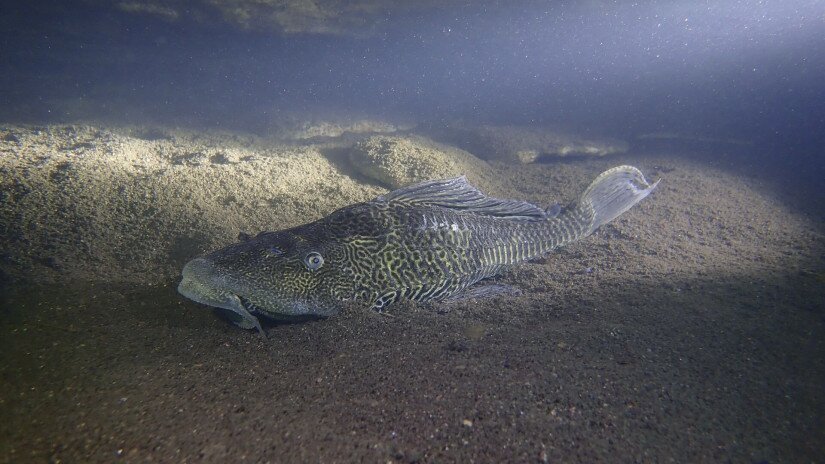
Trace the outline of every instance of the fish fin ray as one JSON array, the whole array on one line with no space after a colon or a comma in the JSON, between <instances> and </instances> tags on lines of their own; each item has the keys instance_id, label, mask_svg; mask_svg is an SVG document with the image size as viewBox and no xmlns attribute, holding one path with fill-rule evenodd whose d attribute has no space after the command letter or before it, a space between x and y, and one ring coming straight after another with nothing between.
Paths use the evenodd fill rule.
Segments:
<instances>
[{"instance_id":1,"label":"fish fin ray","mask_svg":"<svg viewBox=\"0 0 825 464\"><path fill-rule=\"evenodd\" d=\"M374 201L381 201L391 203L396 202L411 205L425 205L463 211L479 215L497 217L515 220L543 220L547 218L547 212L541 208L528 202L517 200L505 200L487 196L469 183L464 175L456 178L427 181L401 188L379 197Z\"/></svg>"},{"instance_id":2,"label":"fish fin ray","mask_svg":"<svg viewBox=\"0 0 825 464\"><path fill-rule=\"evenodd\" d=\"M599 175L586 190L579 201L579 205L587 205L593 211L593 222L587 234L591 233L600 226L612 220L622 214L651 193L658 184L659 180L651 184L647 181L641 172L635 167L623 165L608 170Z\"/></svg>"}]
</instances>

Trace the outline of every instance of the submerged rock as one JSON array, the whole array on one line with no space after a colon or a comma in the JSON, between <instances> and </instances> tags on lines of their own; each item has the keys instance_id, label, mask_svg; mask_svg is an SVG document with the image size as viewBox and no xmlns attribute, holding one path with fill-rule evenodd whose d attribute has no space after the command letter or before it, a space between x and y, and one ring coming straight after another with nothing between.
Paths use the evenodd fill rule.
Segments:
<instances>
[{"instance_id":1,"label":"submerged rock","mask_svg":"<svg viewBox=\"0 0 825 464\"><path fill-rule=\"evenodd\" d=\"M339 118L288 117L274 123L273 138L288 142L316 142L343 137L349 135L358 135L367 136L373 134L387 134L410 129L409 125L393 123L376 119L343 117Z\"/></svg>"},{"instance_id":2,"label":"submerged rock","mask_svg":"<svg viewBox=\"0 0 825 464\"><path fill-rule=\"evenodd\" d=\"M593 156L597 157L627 152L628 146L626 142L612 138L588 136L558 128L546 127L516 126L510 125L502 126L486 125L476 126L461 124L455 124L443 127L433 128L432 133L437 140L457 145L487 160L495 160L513 163L532 163L545 158L577 156Z\"/></svg>"},{"instance_id":3,"label":"submerged rock","mask_svg":"<svg viewBox=\"0 0 825 464\"><path fill-rule=\"evenodd\" d=\"M350 161L359 172L393 189L427 180L465 175L473 182L482 187L489 186L492 182L489 165L484 161L463 150L437 143L424 137L416 136L373 136L356 144L350 153Z\"/></svg>"}]
</instances>

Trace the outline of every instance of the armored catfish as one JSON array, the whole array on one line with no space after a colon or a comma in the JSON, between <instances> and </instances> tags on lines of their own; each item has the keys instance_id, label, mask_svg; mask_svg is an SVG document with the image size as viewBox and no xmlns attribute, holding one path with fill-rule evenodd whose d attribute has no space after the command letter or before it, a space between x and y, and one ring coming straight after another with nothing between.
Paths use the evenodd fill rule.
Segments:
<instances>
[{"instance_id":1,"label":"armored catfish","mask_svg":"<svg viewBox=\"0 0 825 464\"><path fill-rule=\"evenodd\" d=\"M598 176L577 200L567 207L554 206L546 210L524 201L499 199L486 196L468 183L464 177L424 182L394 191L368 202L350 205L314 222L277 232L264 232L191 261L185 265L178 292L197 302L231 311L238 326L263 332L258 318L325 317L339 312L348 302L364 303L379 311L398 300L437 301L453 296L480 280L497 274L516 263L541 256L560 246L587 236L599 227L626 211L649 194L659 182L649 184L640 171L632 166L620 166L608 170Z\"/></svg>"}]
</instances>

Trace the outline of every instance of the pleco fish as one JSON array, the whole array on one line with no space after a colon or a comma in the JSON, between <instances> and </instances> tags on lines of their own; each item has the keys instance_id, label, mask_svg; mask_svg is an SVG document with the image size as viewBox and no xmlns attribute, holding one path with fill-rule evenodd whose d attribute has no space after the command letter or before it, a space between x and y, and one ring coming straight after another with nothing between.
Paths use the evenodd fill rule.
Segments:
<instances>
[{"instance_id":1,"label":"pleco fish","mask_svg":"<svg viewBox=\"0 0 825 464\"><path fill-rule=\"evenodd\" d=\"M347 206L315 222L276 232L263 232L254 237L243 236L240 242L193 260L185 265L178 292L197 302L231 311L238 326L263 332L257 315L273 318L324 317L337 313L349 302L364 303L377 310L402 299L418 301L438 301L453 296L482 279L498 274L510 265L541 256L560 246L587 236L599 227L623 213L648 195L658 183L649 184L639 170L630 166L618 166L599 175L576 202L565 208L554 206L545 210L526 202L488 197L469 184L464 177L424 182L397 190L368 202Z\"/></svg>"}]
</instances>

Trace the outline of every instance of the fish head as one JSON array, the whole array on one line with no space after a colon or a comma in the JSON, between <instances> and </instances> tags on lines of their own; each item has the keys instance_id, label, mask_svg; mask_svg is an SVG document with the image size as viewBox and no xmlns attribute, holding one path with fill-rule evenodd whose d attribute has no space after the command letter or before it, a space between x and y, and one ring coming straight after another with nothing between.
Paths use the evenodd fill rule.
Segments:
<instances>
[{"instance_id":1,"label":"fish head","mask_svg":"<svg viewBox=\"0 0 825 464\"><path fill-rule=\"evenodd\" d=\"M352 280L340 265L344 260L344 250L334 242L312 239L296 230L264 232L252 237L242 235L240 242L192 260L185 265L178 291L188 298L200 303L232 311L239 319L234 322L244 328L260 327L255 316L260 315L275 319L324 317L340 312L346 295L352 292Z\"/></svg>"}]
</instances>

